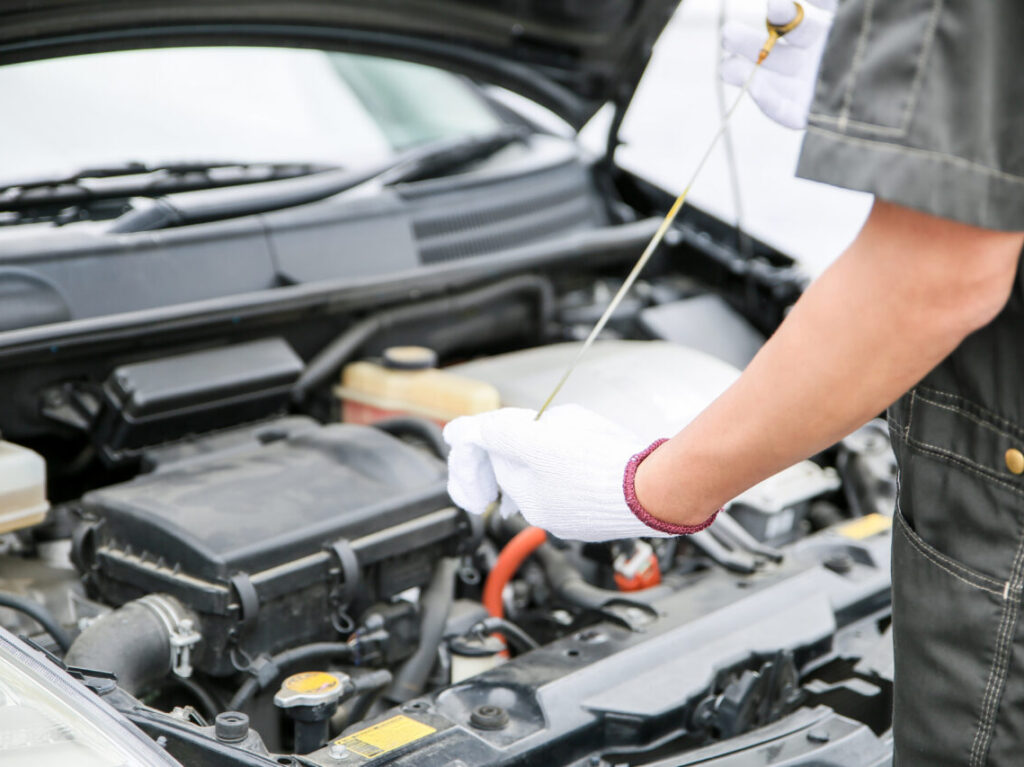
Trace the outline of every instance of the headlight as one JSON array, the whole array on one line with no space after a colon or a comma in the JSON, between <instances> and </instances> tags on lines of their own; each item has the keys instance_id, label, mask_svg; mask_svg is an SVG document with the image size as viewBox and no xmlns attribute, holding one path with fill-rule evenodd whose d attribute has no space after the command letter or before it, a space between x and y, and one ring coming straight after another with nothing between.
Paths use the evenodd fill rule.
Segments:
<instances>
[{"instance_id":1,"label":"headlight","mask_svg":"<svg viewBox=\"0 0 1024 767\"><path fill-rule=\"evenodd\" d=\"M6 767L46 767L50 765L73 765L79 767L181 767L176 761L99 698L7 632L0 629L0 763Z\"/></svg>"}]
</instances>

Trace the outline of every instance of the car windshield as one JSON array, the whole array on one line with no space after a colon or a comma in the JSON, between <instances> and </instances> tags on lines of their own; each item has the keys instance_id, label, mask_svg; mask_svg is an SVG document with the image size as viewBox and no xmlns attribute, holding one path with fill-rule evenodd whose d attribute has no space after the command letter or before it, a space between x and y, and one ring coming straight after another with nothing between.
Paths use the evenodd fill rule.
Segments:
<instances>
[{"instance_id":1,"label":"car windshield","mask_svg":"<svg viewBox=\"0 0 1024 767\"><path fill-rule=\"evenodd\" d=\"M197 47L104 53L0 67L0 93L4 93L4 118L0 122L0 183L65 176L83 169L129 162L151 163L228 159L239 162L305 161L357 168L385 160L399 152L428 142L494 132L502 122L473 84L449 72L408 62L354 54L278 48Z\"/></svg>"}]
</instances>

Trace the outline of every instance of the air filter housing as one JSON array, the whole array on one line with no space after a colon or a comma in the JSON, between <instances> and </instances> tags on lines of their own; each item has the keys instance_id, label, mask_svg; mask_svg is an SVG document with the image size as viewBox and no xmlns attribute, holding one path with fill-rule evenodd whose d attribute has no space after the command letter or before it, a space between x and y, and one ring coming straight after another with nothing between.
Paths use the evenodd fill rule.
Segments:
<instances>
[{"instance_id":1,"label":"air filter housing","mask_svg":"<svg viewBox=\"0 0 1024 767\"><path fill-rule=\"evenodd\" d=\"M377 429L346 425L322 426L302 419L288 419L284 432L267 425L268 444L256 440L243 447L192 457L126 483L92 492L83 499L89 525L78 538L76 561L93 593L115 606L154 591L173 595L200 615L203 640L194 664L212 675L232 673L229 652L234 647L253 657L309 642L338 639L339 615L354 615L371 603L428 582L436 559L456 552L469 531L466 514L451 507L446 494L444 465L440 460Z\"/></svg>"}]
</instances>

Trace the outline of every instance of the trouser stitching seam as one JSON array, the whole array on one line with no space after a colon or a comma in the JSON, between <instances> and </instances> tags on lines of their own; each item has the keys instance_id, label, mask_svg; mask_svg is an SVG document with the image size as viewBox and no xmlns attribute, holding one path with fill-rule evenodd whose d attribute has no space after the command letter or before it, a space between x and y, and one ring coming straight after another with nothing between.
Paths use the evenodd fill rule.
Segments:
<instances>
[{"instance_id":1,"label":"trouser stitching seam","mask_svg":"<svg viewBox=\"0 0 1024 767\"><path fill-rule=\"evenodd\" d=\"M923 547L919 541L915 539L901 515L897 522L904 530L904 535L907 540L919 553L933 564L958 580L972 587L1001 597L1004 593L1003 582L970 571L957 565L940 554L934 553ZM989 583L1000 588L994 588L984 584Z\"/></svg>"},{"instance_id":2,"label":"trouser stitching seam","mask_svg":"<svg viewBox=\"0 0 1024 767\"><path fill-rule=\"evenodd\" d=\"M1009 603L1004 602L999 626L993 651L993 656L984 690L978 719L969 755L969 767L981 767L981 745L985 738L985 734L988 728L990 704L998 678L998 670L1001 664L1001 654L1002 638L1005 633L1011 610Z\"/></svg>"},{"instance_id":3,"label":"trouser stitching seam","mask_svg":"<svg viewBox=\"0 0 1024 767\"><path fill-rule=\"evenodd\" d=\"M943 398L952 402L954 407L965 414L970 414L966 407L975 409L979 416L1001 424L1012 432L1011 436L1024 437L1024 431L1018 424L995 412L971 402L965 402L962 396L925 386L919 386L914 390L927 393L933 396ZM960 405L954 403L962 403Z\"/></svg>"},{"instance_id":4,"label":"trouser stitching seam","mask_svg":"<svg viewBox=\"0 0 1024 767\"><path fill-rule=\"evenodd\" d=\"M910 392L910 400L906 408L906 423L903 427L903 438L909 441L910 439L910 426L913 422L913 404L918 398L918 390L912 389Z\"/></svg>"},{"instance_id":5,"label":"trouser stitching seam","mask_svg":"<svg viewBox=\"0 0 1024 767\"><path fill-rule=\"evenodd\" d=\"M971 752L971 766L982 767L987 760L987 753L990 748L995 719L1009 666L1010 654L1008 650L1009 639L1017 619L1016 599L1009 599L1004 602L1003 618L997 637L994 657L982 706L982 711Z\"/></svg>"},{"instance_id":6,"label":"trouser stitching seam","mask_svg":"<svg viewBox=\"0 0 1024 767\"><path fill-rule=\"evenodd\" d=\"M945 404L931 400L922 394L921 400L929 405L963 416L978 425L1010 440L1017 440L1021 439L1021 435L1012 433L1001 428L992 423L990 423L962 408L949 404Z\"/></svg>"},{"instance_id":7,"label":"trouser stitching seam","mask_svg":"<svg viewBox=\"0 0 1024 767\"><path fill-rule=\"evenodd\" d=\"M974 462L955 452L920 440L908 440L908 444L916 447L926 454L933 454L938 457L946 458L953 463L958 464L963 470L978 476L1020 496L1024 496L1024 490L994 475L990 469Z\"/></svg>"},{"instance_id":8,"label":"trouser stitching seam","mask_svg":"<svg viewBox=\"0 0 1024 767\"><path fill-rule=\"evenodd\" d=\"M1018 544L1008 585L1007 592L1015 596L1011 599L1005 599L1003 605L1003 617L997 637L995 653L979 722L971 752L971 764L975 767L984 767L994 732L995 722L1009 669L1012 652L1010 641L1019 614L1019 600L1016 596L1022 585L1022 577L1024 568L1024 535Z\"/></svg>"}]
</instances>

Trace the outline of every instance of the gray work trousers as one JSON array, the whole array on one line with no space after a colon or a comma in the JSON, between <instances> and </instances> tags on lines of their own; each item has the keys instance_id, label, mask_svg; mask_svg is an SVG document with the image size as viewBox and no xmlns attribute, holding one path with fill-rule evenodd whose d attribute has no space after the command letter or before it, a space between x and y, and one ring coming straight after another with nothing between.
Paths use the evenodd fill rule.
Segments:
<instances>
[{"instance_id":1,"label":"gray work trousers","mask_svg":"<svg viewBox=\"0 0 1024 767\"><path fill-rule=\"evenodd\" d=\"M1007 767L1024 765L1024 625L1020 606L1024 596L1024 407L1024 278L1020 272L1009 304L989 326L969 336L951 356L889 410L890 431L899 466L900 491L893 533L893 621L895 653L895 767Z\"/></svg>"},{"instance_id":2,"label":"gray work trousers","mask_svg":"<svg viewBox=\"0 0 1024 767\"><path fill-rule=\"evenodd\" d=\"M970 336L954 353L890 410L891 433L900 468L900 494L893 534L893 615L896 661L894 725L897 767L1024 767L1024 626L1020 616L1024 591L1024 473L1024 376L1024 290L1019 281L1008 306L990 326ZM1024 231L1024 0L841 0L823 57L798 170L802 177L869 192L886 201L982 228ZM969 272L973 253L963 253L963 269Z\"/></svg>"}]
</instances>

